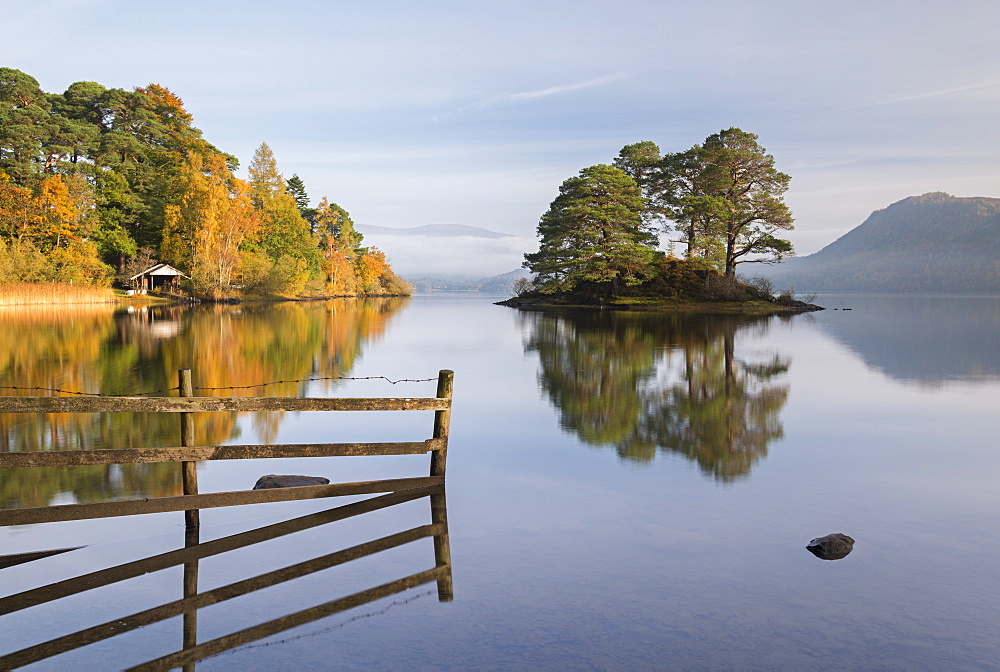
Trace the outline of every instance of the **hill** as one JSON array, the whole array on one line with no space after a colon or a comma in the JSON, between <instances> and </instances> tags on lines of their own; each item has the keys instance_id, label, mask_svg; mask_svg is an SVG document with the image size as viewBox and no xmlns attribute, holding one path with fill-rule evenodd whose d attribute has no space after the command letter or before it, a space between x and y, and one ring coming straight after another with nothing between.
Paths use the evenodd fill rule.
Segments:
<instances>
[{"instance_id":1,"label":"hill","mask_svg":"<svg viewBox=\"0 0 1000 672\"><path fill-rule=\"evenodd\" d=\"M791 259L769 268L754 269L754 273L768 277L779 287L793 286L801 290L820 291L941 292L1000 292L1000 198L968 198L954 197L939 191L904 199L873 213L863 223L815 254Z\"/></svg>"},{"instance_id":2,"label":"hill","mask_svg":"<svg viewBox=\"0 0 1000 672\"><path fill-rule=\"evenodd\" d=\"M475 226L451 224L442 224L440 225L428 225L406 228L387 227L372 225L356 225L356 229L365 235L415 236L438 237L454 237L463 236L479 238L497 238L514 237L509 234L497 232Z\"/></svg>"}]
</instances>

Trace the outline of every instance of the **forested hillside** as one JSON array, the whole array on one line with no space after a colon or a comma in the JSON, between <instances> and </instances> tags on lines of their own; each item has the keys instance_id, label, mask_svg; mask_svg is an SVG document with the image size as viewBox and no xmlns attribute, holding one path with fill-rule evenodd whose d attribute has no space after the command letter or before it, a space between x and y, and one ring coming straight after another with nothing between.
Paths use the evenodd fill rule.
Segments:
<instances>
[{"instance_id":1,"label":"forested hillside","mask_svg":"<svg viewBox=\"0 0 1000 672\"><path fill-rule=\"evenodd\" d=\"M815 254L796 259L789 259L770 269L758 269L779 286L793 286L804 291L825 290L908 292L1000 292L1000 198L962 198L935 192L905 199L873 213L860 225Z\"/></svg>"},{"instance_id":2,"label":"forested hillside","mask_svg":"<svg viewBox=\"0 0 1000 672\"><path fill-rule=\"evenodd\" d=\"M270 148L262 143L249 166L249 180L235 178L238 160L207 142L177 95L157 83L129 90L105 87L95 82L75 82L62 93L45 93L32 76L12 68L0 68L0 283L43 282L107 285L117 276L125 279L155 260L170 263L190 275L190 290L202 296L219 297L250 293L291 296L406 293L406 284L395 276L379 249L364 246L346 210L325 198L313 209L301 178L284 179Z\"/></svg>"}]
</instances>

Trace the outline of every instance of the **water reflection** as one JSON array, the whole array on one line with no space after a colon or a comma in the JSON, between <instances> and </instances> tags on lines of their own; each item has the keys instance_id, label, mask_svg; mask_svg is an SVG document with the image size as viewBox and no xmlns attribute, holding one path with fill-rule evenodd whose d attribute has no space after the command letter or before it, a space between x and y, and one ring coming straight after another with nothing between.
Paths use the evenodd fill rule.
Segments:
<instances>
[{"instance_id":1,"label":"water reflection","mask_svg":"<svg viewBox=\"0 0 1000 672\"><path fill-rule=\"evenodd\" d=\"M156 307L124 312L101 306L51 311L5 309L0 312L0 326L7 336L0 340L0 395L52 394L49 390L125 395L144 393L166 394L177 385L177 369L192 368L197 396L301 396L310 377L333 378L349 375L366 342L381 337L391 317L407 303L405 298L230 306ZM0 415L0 451L78 450L96 447L117 449L177 445L178 421L167 414L109 414ZM48 505L56 498L85 503L137 496L179 495L182 486L175 464L140 464L0 471L0 507ZM195 416L197 442L214 445L239 436L235 414L213 413ZM264 443L272 442L284 415L280 413L254 414L253 425ZM227 389L275 381L285 381L263 387Z\"/></svg>"},{"instance_id":2,"label":"water reflection","mask_svg":"<svg viewBox=\"0 0 1000 672\"><path fill-rule=\"evenodd\" d=\"M643 463L652 460L657 450L684 455L716 480L728 482L748 475L754 463L766 455L769 443L783 435L780 413L789 395L782 377L791 362L775 353L737 356L737 336L753 330L758 336L766 332L770 319L727 315L670 314L588 310L553 313L529 312L520 314L527 352L537 352L540 360L539 383L559 411L561 426L592 446L614 446L620 458Z\"/></svg>"},{"instance_id":3,"label":"water reflection","mask_svg":"<svg viewBox=\"0 0 1000 672\"><path fill-rule=\"evenodd\" d=\"M828 310L821 318L822 326L840 342L858 354L867 365L896 380L932 385L953 381L984 382L1000 380L1000 350L996 344L996 336L1000 329L1000 299L995 297L955 296L870 296L845 294L831 296L823 302L833 307L851 307L851 311Z\"/></svg>"},{"instance_id":4,"label":"water reflection","mask_svg":"<svg viewBox=\"0 0 1000 672\"><path fill-rule=\"evenodd\" d=\"M453 600L452 573L444 487L440 486L410 490L372 498L199 544L197 530L189 531L183 548L108 568L0 598L0 617L25 618L24 610L45 605L60 607L60 602L97 588L104 591L129 588L121 583L172 567L183 567L183 598L36 644L0 656L0 669L11 669L50 659L180 615L179 649L129 669L171 669L182 665L191 670L196 662L304 624L435 581L440 602ZM433 566L404 577L200 643L197 636L199 610L275 586L426 538L434 539ZM432 522L199 593L198 566L201 560L336 523L366 513L384 510L427 497L430 504ZM31 636L48 637L46 623L34 623L29 628ZM277 597L269 590L266 600L272 605ZM79 614L80 623L88 622L87 613ZM302 547L292 539L286 540L290 547ZM130 656L130 648L118 648L119 652ZM324 529L324 534L333 535L334 529Z\"/></svg>"}]
</instances>

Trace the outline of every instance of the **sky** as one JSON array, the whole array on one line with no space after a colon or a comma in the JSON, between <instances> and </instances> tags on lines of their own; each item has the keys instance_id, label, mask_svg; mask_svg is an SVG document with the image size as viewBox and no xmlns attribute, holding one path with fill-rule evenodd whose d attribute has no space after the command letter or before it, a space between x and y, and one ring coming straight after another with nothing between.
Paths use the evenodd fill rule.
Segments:
<instances>
[{"instance_id":1,"label":"sky","mask_svg":"<svg viewBox=\"0 0 1000 672\"><path fill-rule=\"evenodd\" d=\"M665 152L681 151L730 126L752 132L792 180L785 198L797 221L789 235L799 255L813 253L861 223L873 211L909 196L940 190L958 196L1000 196L1000 4L994 0L872 0L825 3L796 0L607 1L603 0L305 1L0 0L0 64L33 75L47 92L61 92L78 80L126 89L158 82L180 96L207 140L247 165L261 142L269 143L286 178L298 173L315 203L324 196L346 208L357 223L402 228L431 224L466 224L514 235L492 252L457 240L420 258L442 269L474 268L480 276L514 269L534 244L536 224L564 181L588 165L611 162L624 145L651 139ZM396 266L420 264L409 256L428 254L398 238L382 244Z\"/></svg>"}]
</instances>

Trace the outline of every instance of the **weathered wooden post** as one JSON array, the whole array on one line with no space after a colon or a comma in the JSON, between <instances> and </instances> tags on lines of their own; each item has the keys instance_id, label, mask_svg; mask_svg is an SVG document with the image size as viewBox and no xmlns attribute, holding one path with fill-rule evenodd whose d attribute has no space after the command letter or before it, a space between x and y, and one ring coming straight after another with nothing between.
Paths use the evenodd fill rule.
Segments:
<instances>
[{"instance_id":1,"label":"weathered wooden post","mask_svg":"<svg viewBox=\"0 0 1000 672\"><path fill-rule=\"evenodd\" d=\"M433 438L444 440L441 448L432 451L430 475L444 477L446 472L447 446L449 432L451 411L449 405L448 409L436 411L434 421ZM453 386L454 372L450 370L440 370L439 374L436 397L451 400L453 396Z\"/></svg>"},{"instance_id":2,"label":"weathered wooden post","mask_svg":"<svg viewBox=\"0 0 1000 672\"><path fill-rule=\"evenodd\" d=\"M432 524L443 526L443 532L434 535L433 539L436 567L448 567L447 575L437 581L438 600L444 602L453 600L453 582L452 578L450 544L447 527L447 510L444 483L440 487L440 494L431 495ZM443 440L444 446L432 452L430 475L444 477L446 472L447 450L451 413L450 409L435 411L433 438ZM452 400L454 372L450 370L440 370L439 375L436 397Z\"/></svg>"},{"instance_id":3,"label":"weathered wooden post","mask_svg":"<svg viewBox=\"0 0 1000 672\"><path fill-rule=\"evenodd\" d=\"M182 482L184 495L198 494L198 486L196 466L196 461L182 461ZM186 412L180 414L181 420L181 446L188 447L195 445L194 436L194 418L192 413ZM179 395L183 397L194 397L191 369L179 369ZM185 524L188 529L199 527L200 523L199 509L185 510Z\"/></svg>"}]
</instances>

